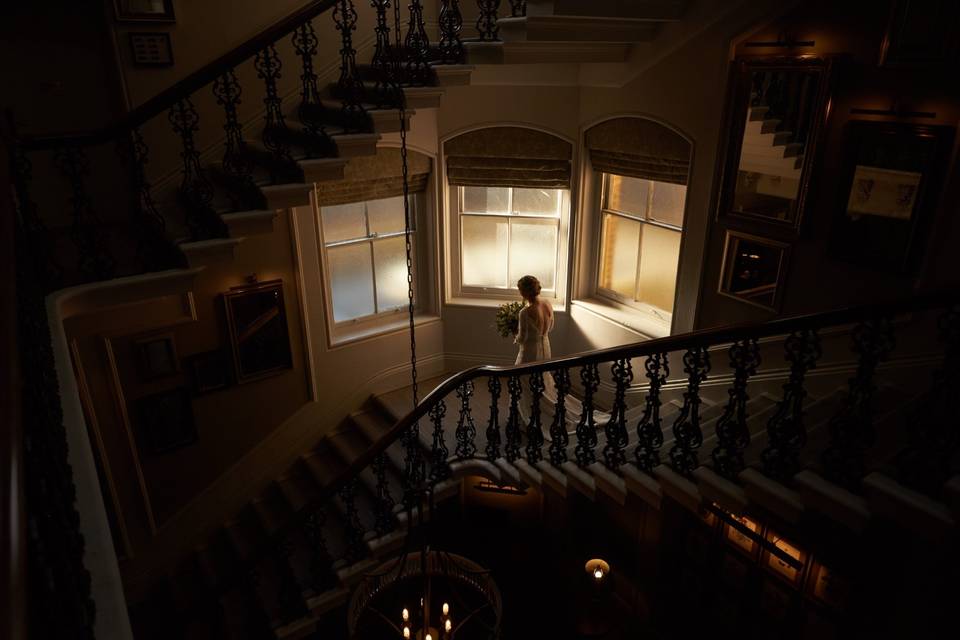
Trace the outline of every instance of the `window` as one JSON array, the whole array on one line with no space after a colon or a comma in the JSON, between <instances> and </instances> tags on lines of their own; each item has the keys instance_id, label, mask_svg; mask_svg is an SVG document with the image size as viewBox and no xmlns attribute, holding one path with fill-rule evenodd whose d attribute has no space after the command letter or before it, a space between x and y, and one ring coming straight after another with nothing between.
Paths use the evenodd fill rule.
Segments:
<instances>
[{"instance_id":1,"label":"window","mask_svg":"<svg viewBox=\"0 0 960 640\"><path fill-rule=\"evenodd\" d=\"M666 321L673 311L680 246L683 224L686 186L682 185L604 173L602 194L600 251L598 275L598 290L601 295L649 312Z\"/></svg>"},{"instance_id":2,"label":"window","mask_svg":"<svg viewBox=\"0 0 960 640\"><path fill-rule=\"evenodd\" d=\"M327 282L334 324L353 323L397 313L407 308L408 294L403 196L361 202L323 206L320 213L327 268ZM416 221L418 197L410 195L411 218ZM413 230L413 245L415 250L418 236Z\"/></svg>"},{"instance_id":3,"label":"window","mask_svg":"<svg viewBox=\"0 0 960 640\"><path fill-rule=\"evenodd\" d=\"M562 221L569 193L566 189L552 189L462 186L458 188L460 289L464 293L513 295L517 279L529 273L540 280L545 297L557 297L558 286L562 284L564 236Z\"/></svg>"}]
</instances>

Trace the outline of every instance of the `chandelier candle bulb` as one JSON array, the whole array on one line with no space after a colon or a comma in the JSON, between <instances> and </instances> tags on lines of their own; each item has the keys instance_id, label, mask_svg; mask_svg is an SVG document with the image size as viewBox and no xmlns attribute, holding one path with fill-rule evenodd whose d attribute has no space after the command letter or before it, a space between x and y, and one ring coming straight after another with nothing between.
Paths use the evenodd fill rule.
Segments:
<instances>
[{"instance_id":1,"label":"chandelier candle bulb","mask_svg":"<svg viewBox=\"0 0 960 640\"><path fill-rule=\"evenodd\" d=\"M450 615L449 614L450 608L448 603L444 602L442 605L442 612L444 616Z\"/></svg>"},{"instance_id":2,"label":"chandelier candle bulb","mask_svg":"<svg viewBox=\"0 0 960 640\"><path fill-rule=\"evenodd\" d=\"M403 626L403 636L405 640L410 640L411 636L410 628L405 626L404 628Z\"/></svg>"},{"instance_id":3,"label":"chandelier candle bulb","mask_svg":"<svg viewBox=\"0 0 960 640\"><path fill-rule=\"evenodd\" d=\"M445 630L448 634L452 629L452 621L448 618L445 622Z\"/></svg>"}]
</instances>

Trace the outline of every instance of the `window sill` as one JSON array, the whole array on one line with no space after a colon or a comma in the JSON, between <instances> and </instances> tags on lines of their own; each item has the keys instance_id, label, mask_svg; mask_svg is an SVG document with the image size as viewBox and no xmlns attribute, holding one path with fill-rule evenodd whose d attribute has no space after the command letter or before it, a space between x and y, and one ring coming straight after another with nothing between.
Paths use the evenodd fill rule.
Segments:
<instances>
[{"instance_id":1,"label":"window sill","mask_svg":"<svg viewBox=\"0 0 960 640\"><path fill-rule=\"evenodd\" d=\"M408 315L404 313L398 318L376 322L360 323L356 325L346 325L333 329L329 342L330 348L338 348L360 342L365 340L408 331L409 327ZM436 315L417 314L414 318L416 328L440 321L440 317Z\"/></svg>"},{"instance_id":2,"label":"window sill","mask_svg":"<svg viewBox=\"0 0 960 640\"><path fill-rule=\"evenodd\" d=\"M494 309L506 303L521 301L519 296L515 297L494 298L492 297L469 297L461 296L448 298L445 302L445 306L456 307L477 307ZM555 313L563 313L566 311L565 306L562 301L551 299L550 301L552 308Z\"/></svg>"},{"instance_id":3,"label":"window sill","mask_svg":"<svg viewBox=\"0 0 960 640\"><path fill-rule=\"evenodd\" d=\"M571 304L576 307L582 308L616 324L650 339L670 336L670 323L651 314L598 298L590 298L579 300L573 300Z\"/></svg>"}]
</instances>

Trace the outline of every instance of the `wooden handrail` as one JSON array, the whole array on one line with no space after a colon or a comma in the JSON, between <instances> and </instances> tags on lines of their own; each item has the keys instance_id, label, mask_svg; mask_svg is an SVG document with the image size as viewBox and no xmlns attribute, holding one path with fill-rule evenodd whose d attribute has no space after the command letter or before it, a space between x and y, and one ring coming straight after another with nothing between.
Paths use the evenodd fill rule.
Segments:
<instances>
[{"instance_id":1,"label":"wooden handrail","mask_svg":"<svg viewBox=\"0 0 960 640\"><path fill-rule=\"evenodd\" d=\"M66 132L33 137L25 136L18 141L24 149L35 150L52 149L75 146L90 146L105 143L116 139L168 110L177 103L210 84L226 72L256 55L261 50L289 34L308 21L336 5L339 0L316 0L278 21L255 36L192 73L132 110L117 122L98 130L87 132Z\"/></svg>"}]
</instances>

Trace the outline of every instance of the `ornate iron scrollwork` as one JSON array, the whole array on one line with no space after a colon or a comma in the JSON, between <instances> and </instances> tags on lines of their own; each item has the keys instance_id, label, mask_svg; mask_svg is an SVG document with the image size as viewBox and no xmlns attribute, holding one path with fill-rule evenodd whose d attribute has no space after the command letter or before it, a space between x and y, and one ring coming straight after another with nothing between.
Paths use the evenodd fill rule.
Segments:
<instances>
[{"instance_id":1,"label":"ornate iron scrollwork","mask_svg":"<svg viewBox=\"0 0 960 640\"><path fill-rule=\"evenodd\" d=\"M277 81L281 78L282 62L274 44L270 44L255 55L254 65L259 78L264 81L265 93L264 101L265 109L265 122L262 138L265 147L271 152L273 157L270 166L271 181L275 184L290 181L296 182L302 180L302 175L291 155L289 144L290 135L282 107L282 100L278 92Z\"/></svg>"},{"instance_id":2,"label":"ornate iron scrollwork","mask_svg":"<svg viewBox=\"0 0 960 640\"><path fill-rule=\"evenodd\" d=\"M267 637L273 632L269 617L265 610L259 593L260 577L256 567L252 567L246 573L242 589L244 602L243 613L246 617L245 624L245 630L253 637Z\"/></svg>"},{"instance_id":3,"label":"ornate iron scrollwork","mask_svg":"<svg viewBox=\"0 0 960 640\"><path fill-rule=\"evenodd\" d=\"M633 452L639 468L649 473L652 469L660 464L659 451L664 441L660 413L661 404L660 391L669 376L668 357L666 353L651 354L647 359L644 366L650 386L646 396L644 412L637 426L638 445Z\"/></svg>"},{"instance_id":4,"label":"ornate iron scrollwork","mask_svg":"<svg viewBox=\"0 0 960 640\"><path fill-rule=\"evenodd\" d=\"M334 22L341 34L341 47L340 51L341 59L340 74L337 84L337 90L342 99L342 115L348 131L359 131L365 129L366 112L363 106L363 98L364 94L363 85L358 72L356 61L356 51L352 42L353 33L356 29L358 16L352 0L339 0L334 8L333 15Z\"/></svg>"},{"instance_id":5,"label":"ornate iron scrollwork","mask_svg":"<svg viewBox=\"0 0 960 640\"><path fill-rule=\"evenodd\" d=\"M531 393L531 415L527 425L527 444L525 449L528 463L533 465L543 459L542 448L544 441L541 422L541 401L545 388L542 372L535 372L530 375L529 385Z\"/></svg>"},{"instance_id":6,"label":"ornate iron scrollwork","mask_svg":"<svg viewBox=\"0 0 960 640\"><path fill-rule=\"evenodd\" d=\"M302 595L302 590L290 563L290 557L292 553L292 544L287 538L277 543L273 555L274 565L278 581L277 588L277 599L280 617L283 623L288 624L306 615L307 608Z\"/></svg>"},{"instance_id":7,"label":"ornate iron scrollwork","mask_svg":"<svg viewBox=\"0 0 960 640\"><path fill-rule=\"evenodd\" d=\"M476 427L471 413L470 400L474 392L473 382L468 380L457 388L456 394L460 401L460 408L457 426L455 433L457 444L455 451L456 456L460 459L468 459L473 457L477 450L475 442L476 434Z\"/></svg>"},{"instance_id":8,"label":"ornate iron scrollwork","mask_svg":"<svg viewBox=\"0 0 960 640\"><path fill-rule=\"evenodd\" d=\"M429 54L430 43L425 28L423 13L423 8L421 0L411 0L409 6L409 18L407 31L404 40L404 48L406 53L405 74L407 82L415 86L423 86L428 84L431 77Z\"/></svg>"},{"instance_id":9,"label":"ornate iron scrollwork","mask_svg":"<svg viewBox=\"0 0 960 640\"><path fill-rule=\"evenodd\" d=\"M792 478L800 469L799 456L807 440L804 418L803 404L807 394L804 388L804 382L807 371L815 366L822 353L819 337L815 329L810 329L792 333L784 342L786 359L791 364L789 380L783 385L783 396L766 426L768 445L762 452L764 474L780 482L790 482Z\"/></svg>"},{"instance_id":10,"label":"ornate iron scrollwork","mask_svg":"<svg viewBox=\"0 0 960 640\"><path fill-rule=\"evenodd\" d=\"M511 12L511 17L521 17L526 16L526 0L510 0Z\"/></svg>"},{"instance_id":11,"label":"ornate iron scrollwork","mask_svg":"<svg viewBox=\"0 0 960 640\"><path fill-rule=\"evenodd\" d=\"M489 461L494 462L501 454L500 449L501 441L501 437L499 425L499 400L502 389L500 379L495 376L488 377L488 388L491 398L490 410L486 434L486 456Z\"/></svg>"},{"instance_id":12,"label":"ornate iron scrollwork","mask_svg":"<svg viewBox=\"0 0 960 640\"><path fill-rule=\"evenodd\" d=\"M508 418L505 430L506 441L505 448L505 457L509 462L513 462L521 457L521 451L520 449L522 436L520 427L521 419L519 405L522 389L520 378L517 376L510 376L508 379L508 389L510 400Z\"/></svg>"},{"instance_id":13,"label":"ornate iron scrollwork","mask_svg":"<svg viewBox=\"0 0 960 640\"><path fill-rule=\"evenodd\" d=\"M316 593L321 593L337 584L337 579L332 569L333 561L323 531L326 521L326 512L321 508L309 511L305 519L303 530L311 551L310 571L311 581L311 586Z\"/></svg>"},{"instance_id":14,"label":"ornate iron scrollwork","mask_svg":"<svg viewBox=\"0 0 960 640\"><path fill-rule=\"evenodd\" d=\"M463 20L459 5L459 0L443 0L439 16L440 35L439 48L441 63L446 64L461 64L464 60L465 51L460 36Z\"/></svg>"},{"instance_id":15,"label":"ornate iron scrollwork","mask_svg":"<svg viewBox=\"0 0 960 640\"><path fill-rule=\"evenodd\" d=\"M190 233L191 240L195 241L228 236L226 225L212 208L213 188L201 166L200 155L195 145L195 135L199 128L199 116L189 96L178 102L170 109L169 120L174 131L180 136L182 147L180 155L183 163L182 179L179 192L180 200L185 210L185 221Z\"/></svg>"},{"instance_id":16,"label":"ornate iron scrollwork","mask_svg":"<svg viewBox=\"0 0 960 640\"><path fill-rule=\"evenodd\" d=\"M682 475L689 476L698 465L697 451L702 444L703 437L700 425L700 407L701 401L699 393L700 384L706 378L710 368L709 354L706 347L691 347L683 356L684 370L688 375L688 388L684 395L684 403L673 426L675 442L669 453L672 469Z\"/></svg>"},{"instance_id":17,"label":"ornate iron scrollwork","mask_svg":"<svg viewBox=\"0 0 960 640\"><path fill-rule=\"evenodd\" d=\"M391 45L391 32L387 18L387 10L391 8L391 0L371 0L371 5L376 11L375 39L376 39L374 51L371 61L371 68L374 73L375 81L374 99L378 107L384 107L397 101L397 92L403 92L399 84L399 78L395 78L396 67L394 57L396 53ZM401 0L397 0L398 5Z\"/></svg>"},{"instance_id":18,"label":"ornate iron scrollwork","mask_svg":"<svg viewBox=\"0 0 960 640\"><path fill-rule=\"evenodd\" d=\"M760 362L757 340L753 338L740 340L732 344L729 350L730 366L734 371L734 382L728 393L728 401L723 414L718 420L715 430L718 443L711 453L715 471L722 476L732 480L744 469L743 455L750 442L750 435L747 423L746 405L749 398L747 391L748 379L755 374Z\"/></svg>"},{"instance_id":19,"label":"ornate iron scrollwork","mask_svg":"<svg viewBox=\"0 0 960 640\"><path fill-rule=\"evenodd\" d=\"M478 0L479 14L476 25L480 41L489 42L499 41L499 28L497 22L498 17L497 15L501 0Z\"/></svg>"},{"instance_id":20,"label":"ornate iron scrollwork","mask_svg":"<svg viewBox=\"0 0 960 640\"><path fill-rule=\"evenodd\" d=\"M450 478L450 469L448 463L449 451L445 443L444 428L443 422L446 412L445 401L440 401L429 409L429 415L433 425L433 429L431 453L431 480L435 483Z\"/></svg>"},{"instance_id":21,"label":"ornate iron scrollwork","mask_svg":"<svg viewBox=\"0 0 960 640\"><path fill-rule=\"evenodd\" d=\"M233 205L238 209L263 206L263 197L253 179L253 164L249 154L237 112L237 108L241 101L242 89L232 68L213 81L212 91L218 105L223 108L225 117L223 127L225 134L224 154L221 165L225 174L231 179L233 189L236 193Z\"/></svg>"},{"instance_id":22,"label":"ornate iron scrollwork","mask_svg":"<svg viewBox=\"0 0 960 640\"><path fill-rule=\"evenodd\" d=\"M594 412L594 394L599 386L600 380L598 364L586 364L580 370L580 380L584 389L583 412L576 428L576 437L577 443L574 451L577 464L581 467L588 466L596 461L595 449L598 444L597 429Z\"/></svg>"},{"instance_id":23,"label":"ornate iron scrollwork","mask_svg":"<svg viewBox=\"0 0 960 640\"><path fill-rule=\"evenodd\" d=\"M32 179L32 164L22 148L17 147L13 155L13 181L16 198L16 209L25 240L24 248L28 248L31 261L40 286L45 293L60 288L63 282L63 269L51 248L49 232L38 213L36 204L30 196L30 183Z\"/></svg>"},{"instance_id":24,"label":"ornate iron scrollwork","mask_svg":"<svg viewBox=\"0 0 960 640\"><path fill-rule=\"evenodd\" d=\"M358 561L365 554L364 535L364 527L359 517L359 513L356 504L358 478L354 476L346 481L339 491L340 498L345 506L343 515L347 548L346 553L347 560L352 564Z\"/></svg>"},{"instance_id":25,"label":"ornate iron scrollwork","mask_svg":"<svg viewBox=\"0 0 960 640\"><path fill-rule=\"evenodd\" d=\"M300 89L301 100L298 109L298 115L309 136L309 141L304 147L305 156L310 159L336 155L336 146L325 130L324 119L326 108L321 101L318 79L314 69L313 60L317 52L318 40L311 22L307 21L294 31L292 38L294 49L301 60Z\"/></svg>"},{"instance_id":26,"label":"ornate iron scrollwork","mask_svg":"<svg viewBox=\"0 0 960 640\"><path fill-rule=\"evenodd\" d=\"M626 461L625 450L629 442L629 438L626 423L626 392L633 379L632 365L629 358L615 360L612 366L611 371L616 387L614 401L610 417L605 427L606 444L603 449L604 463L611 470L616 472Z\"/></svg>"},{"instance_id":27,"label":"ornate iron scrollwork","mask_svg":"<svg viewBox=\"0 0 960 640\"><path fill-rule=\"evenodd\" d=\"M372 466L376 481L375 525L375 530L378 536L382 536L392 531L395 525L393 514L395 502L389 488L387 473L387 457L385 453L381 453L374 458Z\"/></svg>"},{"instance_id":28,"label":"ornate iron scrollwork","mask_svg":"<svg viewBox=\"0 0 960 640\"><path fill-rule=\"evenodd\" d=\"M565 401L570 389L570 377L568 368L561 368L551 372L557 393L554 417L550 427L550 433L551 443L548 449L551 465L558 467L568 461L567 448L569 444L569 438L566 425L566 410Z\"/></svg>"}]
</instances>

